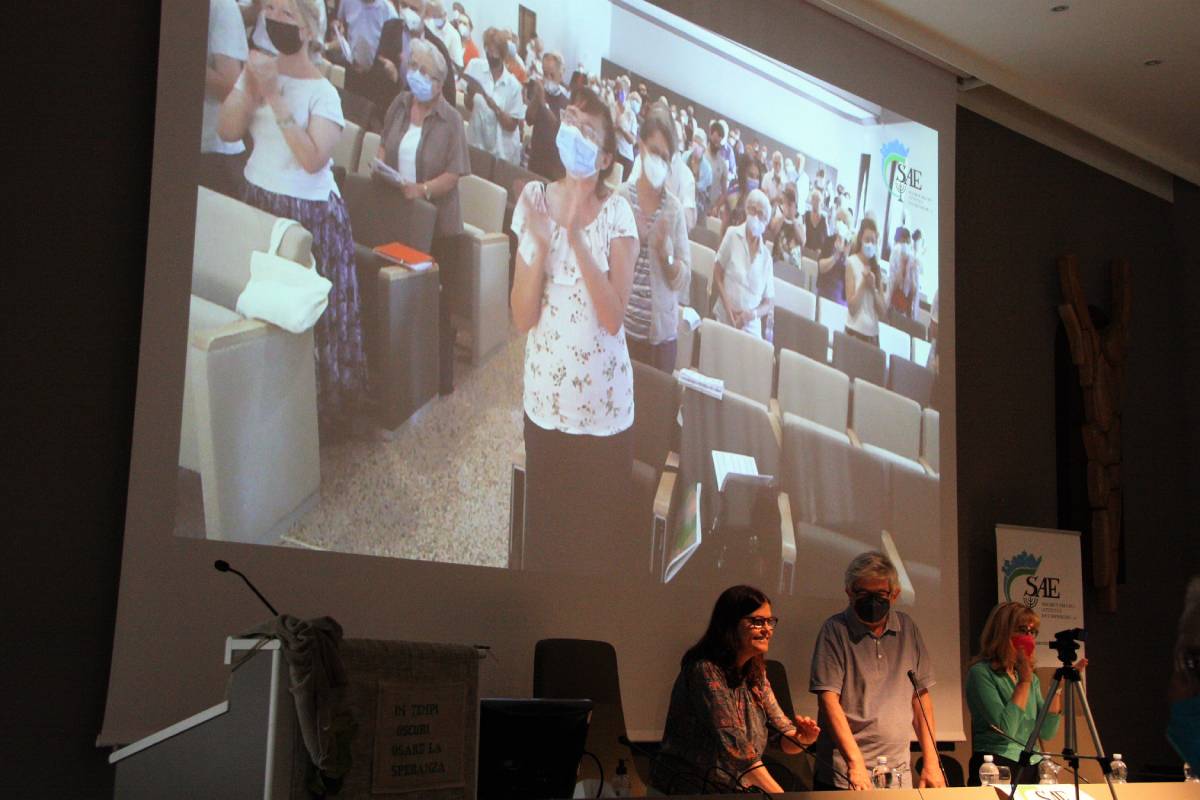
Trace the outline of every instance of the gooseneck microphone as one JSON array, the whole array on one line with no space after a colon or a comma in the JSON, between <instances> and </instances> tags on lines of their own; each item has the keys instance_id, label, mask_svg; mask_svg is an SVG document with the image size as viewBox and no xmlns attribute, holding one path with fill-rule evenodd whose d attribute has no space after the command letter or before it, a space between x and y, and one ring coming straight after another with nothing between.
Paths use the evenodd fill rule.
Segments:
<instances>
[{"instance_id":1,"label":"gooseneck microphone","mask_svg":"<svg viewBox=\"0 0 1200 800\"><path fill-rule=\"evenodd\" d=\"M915 698L927 731L934 744L934 751L940 771L943 777L944 785L949 788L949 783L948 778L941 760L941 756L937 749L936 737L933 727L930 722L920 698L920 689L917 682L914 670L910 669L907 672L907 676L913 686Z\"/></svg>"},{"instance_id":2,"label":"gooseneck microphone","mask_svg":"<svg viewBox=\"0 0 1200 800\"><path fill-rule=\"evenodd\" d=\"M279 615L277 611L268 600L264 597L244 574L236 569L232 568L228 562L219 559L214 562L214 568L220 572L231 572L239 576L264 605L268 608L273 616L278 617Z\"/></svg>"},{"instance_id":3,"label":"gooseneck microphone","mask_svg":"<svg viewBox=\"0 0 1200 800\"><path fill-rule=\"evenodd\" d=\"M849 777L841 771L830 761L818 755L815 751L811 749L812 745L806 744L793 735L789 734L774 726L768 718L768 725L782 737L787 739L799 748L801 752L806 754L813 758L816 763L827 768L835 775L850 784Z\"/></svg>"},{"instance_id":4,"label":"gooseneck microphone","mask_svg":"<svg viewBox=\"0 0 1200 800\"><path fill-rule=\"evenodd\" d=\"M1060 768L1065 768L1083 783L1090 783L1090 781L1066 764L1062 764L1057 761L1044 752L1034 750L1034 754L1041 756L1052 764ZM1024 748L1026 743L1011 736L996 724L989 724L989 728L994 732L1002 736L1008 740Z\"/></svg>"}]
</instances>

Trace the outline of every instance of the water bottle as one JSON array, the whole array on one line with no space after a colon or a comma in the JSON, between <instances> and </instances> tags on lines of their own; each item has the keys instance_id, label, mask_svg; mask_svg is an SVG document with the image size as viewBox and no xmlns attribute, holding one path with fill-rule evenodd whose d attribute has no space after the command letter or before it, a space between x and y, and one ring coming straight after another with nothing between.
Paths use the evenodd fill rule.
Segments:
<instances>
[{"instance_id":1,"label":"water bottle","mask_svg":"<svg viewBox=\"0 0 1200 800\"><path fill-rule=\"evenodd\" d=\"M877 789L888 789L892 788L894 780L893 772L888 765L888 761L886 756L879 756L876 765L872 770L872 784Z\"/></svg>"},{"instance_id":2,"label":"water bottle","mask_svg":"<svg viewBox=\"0 0 1200 800\"><path fill-rule=\"evenodd\" d=\"M1184 775L1184 781L1187 782L1200 783L1200 777L1191 768L1187 762L1185 762L1183 767Z\"/></svg>"},{"instance_id":3,"label":"water bottle","mask_svg":"<svg viewBox=\"0 0 1200 800\"><path fill-rule=\"evenodd\" d=\"M1122 759L1122 754L1118 753L1114 753L1112 759L1110 768L1111 768L1110 778L1113 783L1127 783L1128 769L1126 764Z\"/></svg>"},{"instance_id":4,"label":"water bottle","mask_svg":"<svg viewBox=\"0 0 1200 800\"><path fill-rule=\"evenodd\" d=\"M1058 777L1059 767L1048 758L1044 758L1038 763L1039 784L1044 785L1054 785L1058 783Z\"/></svg>"},{"instance_id":5,"label":"water bottle","mask_svg":"<svg viewBox=\"0 0 1200 800\"><path fill-rule=\"evenodd\" d=\"M983 763L980 768L979 775L981 785L985 786L998 784L999 780L999 770L995 763L992 755L985 754Z\"/></svg>"},{"instance_id":6,"label":"water bottle","mask_svg":"<svg viewBox=\"0 0 1200 800\"><path fill-rule=\"evenodd\" d=\"M630 781L627 768L624 759L619 759L615 774L611 784L613 796L618 797L626 797L630 796Z\"/></svg>"}]
</instances>

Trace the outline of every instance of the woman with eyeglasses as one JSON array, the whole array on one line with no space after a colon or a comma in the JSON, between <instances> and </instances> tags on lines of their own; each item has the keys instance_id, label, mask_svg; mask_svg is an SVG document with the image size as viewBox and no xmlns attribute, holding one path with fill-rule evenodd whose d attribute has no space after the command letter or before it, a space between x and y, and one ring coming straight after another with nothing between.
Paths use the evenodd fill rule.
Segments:
<instances>
[{"instance_id":1,"label":"woman with eyeglasses","mask_svg":"<svg viewBox=\"0 0 1200 800\"><path fill-rule=\"evenodd\" d=\"M630 569L642 553L632 537L619 537L621 515L628 502L632 469L633 375L623 327L639 248L638 227L628 201L609 187L617 147L614 123L606 104L591 89L577 89L562 116L555 142L566 176L549 184L531 181L526 185L514 210L511 227L518 243L511 299L512 316L520 334L527 334L524 368L525 516L525 564L527 568L589 572Z\"/></svg>"},{"instance_id":2,"label":"woman with eyeglasses","mask_svg":"<svg viewBox=\"0 0 1200 800\"><path fill-rule=\"evenodd\" d=\"M968 785L979 785L979 769L988 753L997 765L1017 769L1021 750L1032 732L1045 702L1035 670L1035 652L1040 623L1038 614L1020 602L1005 602L996 606L989 615L980 638L980 650L967 673L966 696L971 717L973 753L969 766ZM1040 739L1049 739L1055 735L1060 725L1062 698L1060 693L1054 698L1039 734ZM1018 783L1038 783L1037 765L1042 757L1033 755L1031 764L1017 777ZM1087 664L1086 657L1074 666L1082 670Z\"/></svg>"},{"instance_id":3,"label":"woman with eyeglasses","mask_svg":"<svg viewBox=\"0 0 1200 800\"><path fill-rule=\"evenodd\" d=\"M681 669L673 687L660 755L653 762L651 785L667 794L699 794L754 787L772 794L783 790L763 765L762 756L769 741L778 740L784 752L794 754L817 739L819 729L814 719L800 715L790 721L780 708L766 675L764 659L779 618L773 616L770 599L756 588L739 584L724 591L715 603L705 635L682 656Z\"/></svg>"}]
</instances>

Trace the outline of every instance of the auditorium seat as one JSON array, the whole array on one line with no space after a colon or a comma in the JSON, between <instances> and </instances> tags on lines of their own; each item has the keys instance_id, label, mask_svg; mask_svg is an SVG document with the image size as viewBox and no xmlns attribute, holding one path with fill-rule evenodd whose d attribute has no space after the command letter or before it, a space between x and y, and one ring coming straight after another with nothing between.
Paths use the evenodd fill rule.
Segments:
<instances>
[{"instance_id":1,"label":"auditorium seat","mask_svg":"<svg viewBox=\"0 0 1200 800\"><path fill-rule=\"evenodd\" d=\"M893 354L889 361L887 387L888 389L913 400L923 407L930 405L934 384L934 374L932 370L914 363L905 357Z\"/></svg>"},{"instance_id":2,"label":"auditorium seat","mask_svg":"<svg viewBox=\"0 0 1200 800\"><path fill-rule=\"evenodd\" d=\"M827 427L839 437L849 441L846 431L848 424L850 384L849 378L842 372L803 355L785 349L780 352L778 396L779 414L794 414Z\"/></svg>"},{"instance_id":3,"label":"auditorium seat","mask_svg":"<svg viewBox=\"0 0 1200 800\"><path fill-rule=\"evenodd\" d=\"M352 121L347 120L336 143L331 156L335 168L341 168L347 173L355 172L358 168L363 139L363 131L361 127Z\"/></svg>"},{"instance_id":4,"label":"auditorium seat","mask_svg":"<svg viewBox=\"0 0 1200 800\"><path fill-rule=\"evenodd\" d=\"M940 413L932 408L924 408L922 414L922 428L921 455L924 463L928 465L929 470L935 474L940 473Z\"/></svg>"},{"instance_id":5,"label":"auditorium seat","mask_svg":"<svg viewBox=\"0 0 1200 800\"><path fill-rule=\"evenodd\" d=\"M267 250L276 217L206 188L198 189L179 454L179 465L200 474L206 535L210 539L274 545L293 521L316 502L320 484L314 345L312 329L296 335L263 321L245 318L233 309L250 276L251 252ZM277 254L308 268L311 264L311 233L293 225L282 238Z\"/></svg>"},{"instance_id":6,"label":"auditorium seat","mask_svg":"<svg viewBox=\"0 0 1200 800\"><path fill-rule=\"evenodd\" d=\"M827 329L819 323L794 313L789 309L777 306L774 312L774 344L777 356L781 349L788 349L806 356L821 363L827 363L828 359L829 335Z\"/></svg>"},{"instance_id":7,"label":"auditorium seat","mask_svg":"<svg viewBox=\"0 0 1200 800\"><path fill-rule=\"evenodd\" d=\"M700 339L699 370L706 375L722 379L727 390L735 392L767 406L772 396L774 361L774 351L771 343L745 332L711 319L701 321Z\"/></svg>"},{"instance_id":8,"label":"auditorium seat","mask_svg":"<svg viewBox=\"0 0 1200 800\"><path fill-rule=\"evenodd\" d=\"M776 259L773 263L773 273L777 283L783 281L798 287L805 286L804 279L801 269L785 259Z\"/></svg>"},{"instance_id":9,"label":"auditorium seat","mask_svg":"<svg viewBox=\"0 0 1200 800\"><path fill-rule=\"evenodd\" d=\"M879 455L855 446L838 431L791 413L783 415L782 484L789 497L798 549L806 555L797 565L797 580L807 593L818 594L826 589L837 593L841 588L841 573L829 575L828 563L843 564L862 551L880 547L880 533L888 521L887 460Z\"/></svg>"},{"instance_id":10,"label":"auditorium seat","mask_svg":"<svg viewBox=\"0 0 1200 800\"><path fill-rule=\"evenodd\" d=\"M452 311L465 321L470 340L470 359L473 364L478 364L507 341L509 332L508 268L510 251L510 238L502 231L507 195L503 188L476 175L464 175L459 180L459 198L465 234L454 238L445 257L449 263L443 265L443 290L449 292Z\"/></svg>"},{"instance_id":11,"label":"auditorium seat","mask_svg":"<svg viewBox=\"0 0 1200 800\"><path fill-rule=\"evenodd\" d=\"M915 363L919 365L928 367L929 358L932 347L932 343L926 340L914 337L912 340L912 355L911 360Z\"/></svg>"},{"instance_id":12,"label":"auditorium seat","mask_svg":"<svg viewBox=\"0 0 1200 800\"><path fill-rule=\"evenodd\" d=\"M703 221L704 226L711 232L720 236L722 232L722 227L721 220L718 218L710 216L706 216Z\"/></svg>"},{"instance_id":13,"label":"auditorium seat","mask_svg":"<svg viewBox=\"0 0 1200 800\"><path fill-rule=\"evenodd\" d=\"M712 514L716 507L713 501L718 495L712 463L712 450L719 450L753 456L760 474L778 476L781 464L781 429L777 418L762 404L727 389L720 400L685 388L682 403L682 425L678 473L663 472L655 502L655 537L651 543L651 554L655 576L661 578L665 564L665 547L668 536L675 533L666 526L669 520L673 525L678 521L680 506L689 489L699 482L703 486L701 494L705 514ZM778 500L780 519L778 562L769 544L764 556L772 561L764 567L763 577L784 593L792 593L796 551L790 522L792 515L786 493L780 492Z\"/></svg>"},{"instance_id":14,"label":"auditorium seat","mask_svg":"<svg viewBox=\"0 0 1200 800\"><path fill-rule=\"evenodd\" d=\"M845 330L847 315L847 310L845 306L824 297L818 297L818 306L817 321L824 325L832 337L834 333ZM830 337L829 343L831 347L834 341Z\"/></svg>"},{"instance_id":15,"label":"auditorium seat","mask_svg":"<svg viewBox=\"0 0 1200 800\"><path fill-rule=\"evenodd\" d=\"M701 222L694 226L689 233L689 239L694 242L701 244L715 251L720 247L721 239L719 231L713 231L708 228Z\"/></svg>"},{"instance_id":16,"label":"auditorium seat","mask_svg":"<svg viewBox=\"0 0 1200 800\"><path fill-rule=\"evenodd\" d=\"M804 255L801 260L801 271L804 277L805 282L800 284L805 288L815 292L819 269L819 265L817 260Z\"/></svg>"},{"instance_id":17,"label":"auditorium seat","mask_svg":"<svg viewBox=\"0 0 1200 800\"><path fill-rule=\"evenodd\" d=\"M392 264L371 252L375 246L398 241L427 253L431 249L437 208L422 199L405 199L399 190L360 174L347 177L343 194L354 232L357 270L372 387L378 408L379 424L393 430L438 393L438 318L439 276L437 267L420 273Z\"/></svg>"},{"instance_id":18,"label":"auditorium seat","mask_svg":"<svg viewBox=\"0 0 1200 800\"><path fill-rule=\"evenodd\" d=\"M377 130L376 124L381 118L374 103L366 98L342 88L339 92L344 118L354 122L366 130Z\"/></svg>"},{"instance_id":19,"label":"auditorium seat","mask_svg":"<svg viewBox=\"0 0 1200 800\"><path fill-rule=\"evenodd\" d=\"M603 764L606 775L613 776L619 759L631 760L630 751L618 741L628 735L623 709L616 649L609 643L593 640L559 638L539 640L535 645L533 664L533 697L538 698L570 699L587 698L594 702L584 751L592 754ZM649 786L649 761L634 753L632 758L636 774L644 786Z\"/></svg>"},{"instance_id":20,"label":"auditorium seat","mask_svg":"<svg viewBox=\"0 0 1200 800\"><path fill-rule=\"evenodd\" d=\"M469 146L469 153L471 173L486 180L492 180L495 161L494 156L486 150L473 146Z\"/></svg>"},{"instance_id":21,"label":"auditorium seat","mask_svg":"<svg viewBox=\"0 0 1200 800\"><path fill-rule=\"evenodd\" d=\"M776 309L785 308L796 314L815 321L817 296L806 289L792 283L776 279L775 286L775 297L774 302Z\"/></svg>"},{"instance_id":22,"label":"auditorium seat","mask_svg":"<svg viewBox=\"0 0 1200 800\"><path fill-rule=\"evenodd\" d=\"M905 459L919 465L921 433L921 408L915 401L889 391L863 379L854 379L851 408L851 439L860 442L864 448L876 450L893 461L896 458Z\"/></svg>"},{"instance_id":23,"label":"auditorium seat","mask_svg":"<svg viewBox=\"0 0 1200 800\"><path fill-rule=\"evenodd\" d=\"M852 379L864 379L878 386L884 386L886 374L886 356L880 348L855 338L841 331L833 333L833 351L832 365L845 373Z\"/></svg>"},{"instance_id":24,"label":"auditorium seat","mask_svg":"<svg viewBox=\"0 0 1200 800\"><path fill-rule=\"evenodd\" d=\"M713 301L712 295L715 252L711 249L694 241L690 241L691 272L691 285L689 289L689 301L691 305L701 317L711 318Z\"/></svg>"},{"instance_id":25,"label":"auditorium seat","mask_svg":"<svg viewBox=\"0 0 1200 800\"><path fill-rule=\"evenodd\" d=\"M356 174L366 176L371 175L371 164L378 155L378 152L381 145L381 138L379 134L368 130L363 137L359 156L357 164Z\"/></svg>"},{"instance_id":26,"label":"auditorium seat","mask_svg":"<svg viewBox=\"0 0 1200 800\"><path fill-rule=\"evenodd\" d=\"M908 333L881 321L878 325L879 333L879 347L890 356L895 355L906 359L910 359L912 346L911 341L912 337Z\"/></svg>"},{"instance_id":27,"label":"auditorium seat","mask_svg":"<svg viewBox=\"0 0 1200 800\"><path fill-rule=\"evenodd\" d=\"M634 398L635 408L632 436L634 453L633 478L634 502L628 504L630 516L625 529L637 533L638 546L643 549L646 544L641 532L652 532L654 501L661 475L672 447L680 404L680 386L673 375L637 361L633 361ZM637 551L645 557L645 549Z\"/></svg>"}]
</instances>

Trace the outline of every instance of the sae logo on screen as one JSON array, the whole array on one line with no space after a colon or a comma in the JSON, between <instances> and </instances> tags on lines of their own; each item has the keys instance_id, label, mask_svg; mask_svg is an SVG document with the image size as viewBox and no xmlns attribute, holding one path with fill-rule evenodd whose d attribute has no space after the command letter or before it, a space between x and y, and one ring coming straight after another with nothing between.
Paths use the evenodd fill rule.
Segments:
<instances>
[{"instance_id":1,"label":"sae logo on screen","mask_svg":"<svg viewBox=\"0 0 1200 800\"><path fill-rule=\"evenodd\" d=\"M1059 579L1052 577L1039 577L1038 570L1043 560L1042 556L1036 556L1024 550L1003 562L1004 586L1005 600L1014 601L1014 584L1017 584L1017 598L1031 609L1036 607L1041 597L1058 597L1057 586Z\"/></svg>"}]
</instances>

